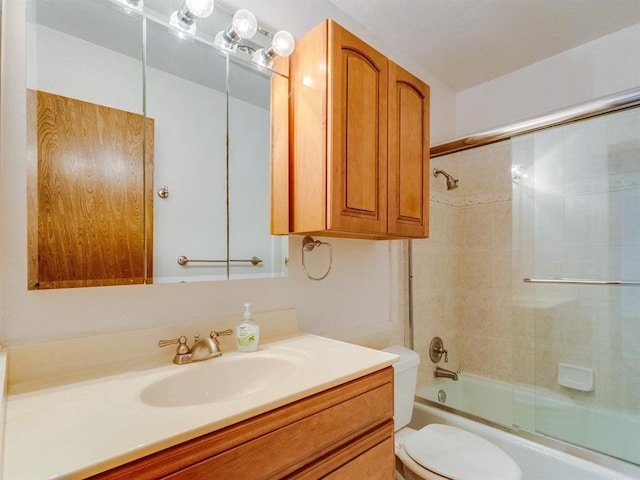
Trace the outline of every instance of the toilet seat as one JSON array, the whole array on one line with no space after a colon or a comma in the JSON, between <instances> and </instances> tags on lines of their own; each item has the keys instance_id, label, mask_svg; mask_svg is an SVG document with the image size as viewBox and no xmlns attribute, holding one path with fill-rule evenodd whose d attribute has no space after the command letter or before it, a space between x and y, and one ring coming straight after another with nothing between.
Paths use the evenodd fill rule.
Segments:
<instances>
[{"instance_id":1,"label":"toilet seat","mask_svg":"<svg viewBox=\"0 0 640 480\"><path fill-rule=\"evenodd\" d=\"M491 443L478 436L460 429L446 425L436 424L429 424L420 430L408 436L402 443L401 448L411 460L421 467L446 479L459 480L521 480L522 474L520 469L513 459L500 449Z\"/></svg>"}]
</instances>

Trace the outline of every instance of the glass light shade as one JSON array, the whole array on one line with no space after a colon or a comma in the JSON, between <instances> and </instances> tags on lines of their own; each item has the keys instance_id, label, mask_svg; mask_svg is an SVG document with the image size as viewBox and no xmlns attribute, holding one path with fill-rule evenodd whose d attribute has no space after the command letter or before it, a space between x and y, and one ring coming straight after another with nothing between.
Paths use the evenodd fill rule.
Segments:
<instances>
[{"instance_id":1,"label":"glass light shade","mask_svg":"<svg viewBox=\"0 0 640 480\"><path fill-rule=\"evenodd\" d=\"M233 15L232 24L233 30L242 38L251 38L257 31L258 24L255 15L247 9L240 9Z\"/></svg>"},{"instance_id":2,"label":"glass light shade","mask_svg":"<svg viewBox=\"0 0 640 480\"><path fill-rule=\"evenodd\" d=\"M214 0L185 0L185 3L189 11L195 16L200 18L204 18L210 16L215 8Z\"/></svg>"},{"instance_id":3,"label":"glass light shade","mask_svg":"<svg viewBox=\"0 0 640 480\"><path fill-rule=\"evenodd\" d=\"M284 57L290 56L294 49L295 45L295 41L293 36L289 32L285 31L278 31L274 36L272 41L272 45L273 49L277 55Z\"/></svg>"}]
</instances>

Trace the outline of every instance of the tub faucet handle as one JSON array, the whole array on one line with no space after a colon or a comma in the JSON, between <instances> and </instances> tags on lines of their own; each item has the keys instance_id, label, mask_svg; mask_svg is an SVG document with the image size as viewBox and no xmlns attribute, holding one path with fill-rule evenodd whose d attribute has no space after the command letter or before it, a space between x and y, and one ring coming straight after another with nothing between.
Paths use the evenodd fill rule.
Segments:
<instances>
[{"instance_id":1,"label":"tub faucet handle","mask_svg":"<svg viewBox=\"0 0 640 480\"><path fill-rule=\"evenodd\" d=\"M448 363L448 350L442 347L437 350L437 353L442 354L444 354L444 362L447 363Z\"/></svg>"},{"instance_id":2,"label":"tub faucet handle","mask_svg":"<svg viewBox=\"0 0 640 480\"><path fill-rule=\"evenodd\" d=\"M434 337L431 341L429 351L430 358L433 363L438 363L444 354L444 359L445 363L448 363L448 350L444 348L442 339L439 337Z\"/></svg>"}]
</instances>

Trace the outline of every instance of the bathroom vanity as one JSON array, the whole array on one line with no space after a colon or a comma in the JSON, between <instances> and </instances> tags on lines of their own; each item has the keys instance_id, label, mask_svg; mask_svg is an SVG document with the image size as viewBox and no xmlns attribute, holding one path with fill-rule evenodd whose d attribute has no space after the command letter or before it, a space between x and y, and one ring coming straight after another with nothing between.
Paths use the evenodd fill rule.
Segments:
<instances>
[{"instance_id":1,"label":"bathroom vanity","mask_svg":"<svg viewBox=\"0 0 640 480\"><path fill-rule=\"evenodd\" d=\"M280 311L254 315L266 340L255 353L236 353L228 336L221 340L222 357L186 365L171 364L173 351L157 348L157 340L175 335L175 330L162 329L96 336L82 348L80 339L17 347L9 350L9 394L6 399L3 478L226 478L392 478L394 469L393 425L393 370L395 355L295 331L295 314ZM146 364L138 357L114 366L112 356L115 351L149 355L154 361ZM228 321L208 322L204 328L216 329L229 326ZM68 351L87 356L85 363L69 358ZM69 372L69 364L77 364L85 372ZM189 327L181 326L179 332L190 333ZM283 326L281 318L294 317Z\"/></svg>"},{"instance_id":2,"label":"bathroom vanity","mask_svg":"<svg viewBox=\"0 0 640 480\"><path fill-rule=\"evenodd\" d=\"M97 479L146 479L165 478L174 480L200 478L248 479L255 478L298 478L302 479L331 478L370 478L391 479L394 470L392 366L379 371L216 431L91 477Z\"/></svg>"}]
</instances>

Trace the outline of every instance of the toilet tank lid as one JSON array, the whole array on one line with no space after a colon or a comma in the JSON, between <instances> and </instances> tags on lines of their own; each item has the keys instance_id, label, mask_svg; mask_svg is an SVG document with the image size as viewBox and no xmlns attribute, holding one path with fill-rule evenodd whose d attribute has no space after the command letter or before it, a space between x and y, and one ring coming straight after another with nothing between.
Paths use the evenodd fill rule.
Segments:
<instances>
[{"instance_id":1,"label":"toilet tank lid","mask_svg":"<svg viewBox=\"0 0 640 480\"><path fill-rule=\"evenodd\" d=\"M398 355L400 358L393 366L396 371L403 371L416 366L420 363L420 358L418 354L412 350L398 345L397 345L386 348L382 351Z\"/></svg>"}]
</instances>

